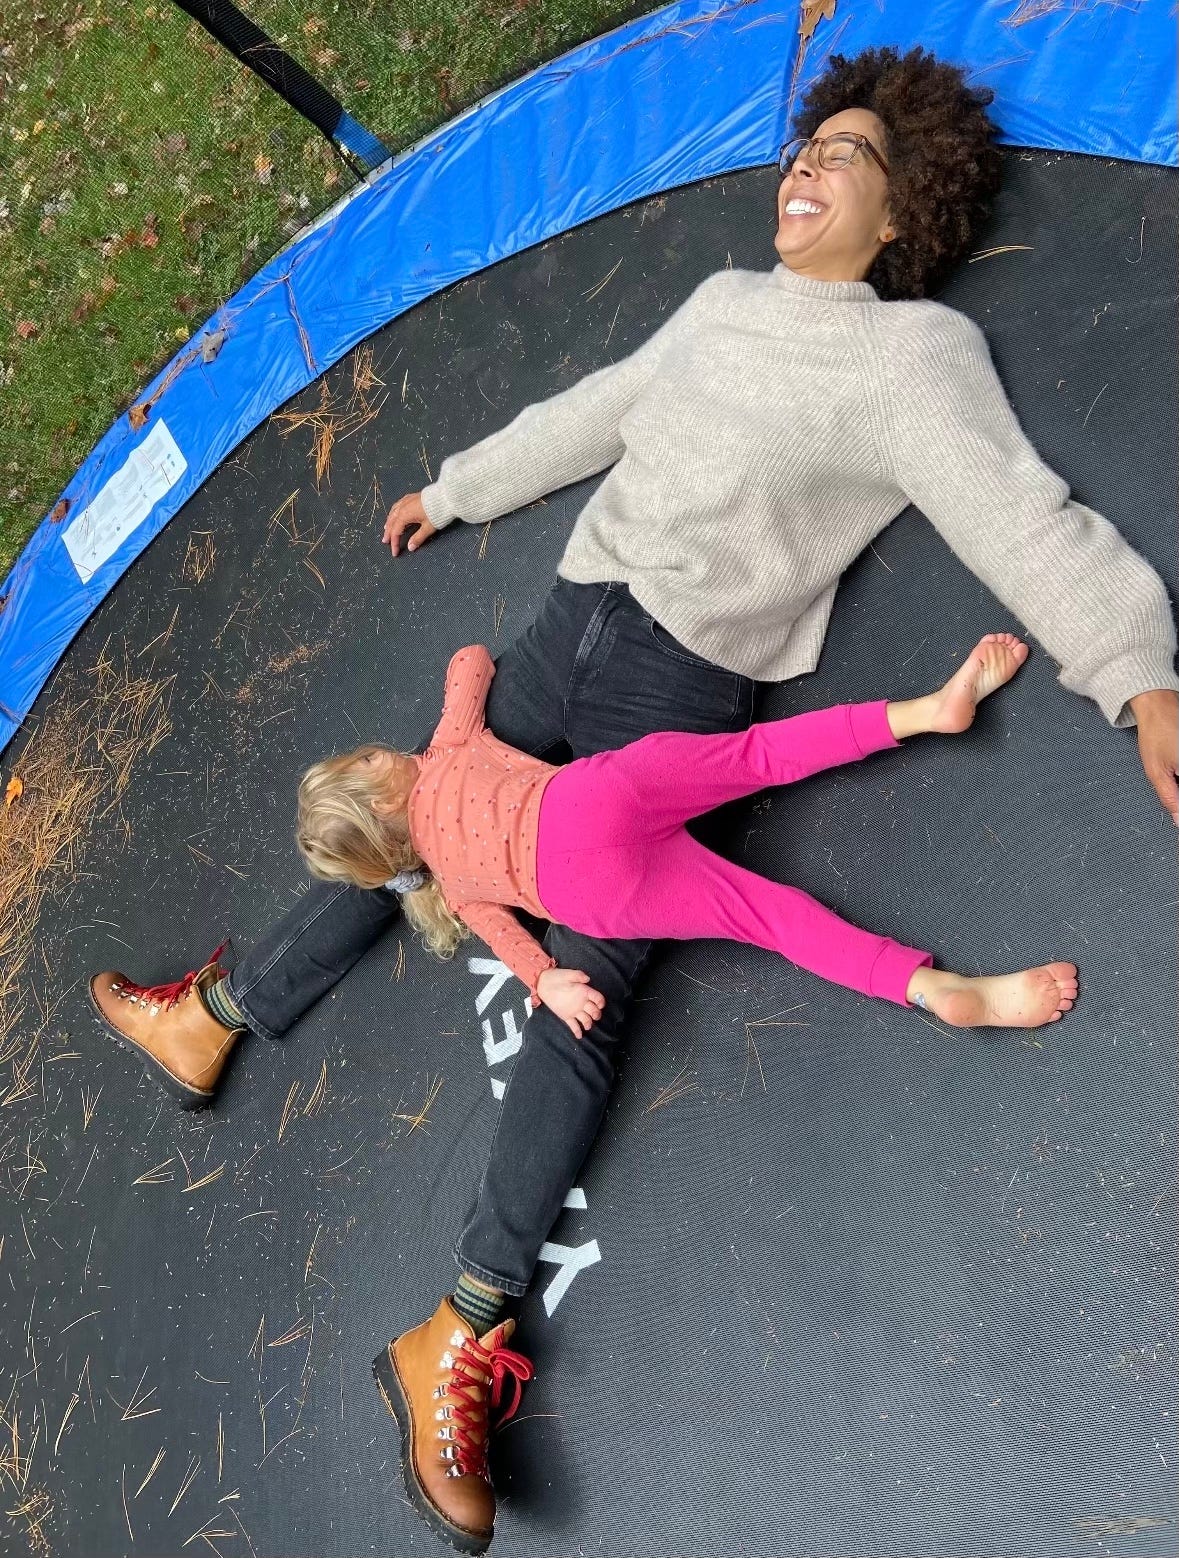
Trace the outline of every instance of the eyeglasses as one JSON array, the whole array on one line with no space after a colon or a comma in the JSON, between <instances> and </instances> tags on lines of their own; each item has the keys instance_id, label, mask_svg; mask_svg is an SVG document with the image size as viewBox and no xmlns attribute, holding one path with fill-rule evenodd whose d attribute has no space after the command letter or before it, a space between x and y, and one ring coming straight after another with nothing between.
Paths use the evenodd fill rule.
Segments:
<instances>
[{"instance_id":1,"label":"eyeglasses","mask_svg":"<svg viewBox=\"0 0 1179 1558\"><path fill-rule=\"evenodd\" d=\"M889 170L887 164L865 135L845 132L819 137L801 137L788 142L781 150L778 163L780 176L784 177L790 172L798 156L804 151L815 150L819 166L827 170L845 167L850 164L862 146L868 152L887 177Z\"/></svg>"}]
</instances>

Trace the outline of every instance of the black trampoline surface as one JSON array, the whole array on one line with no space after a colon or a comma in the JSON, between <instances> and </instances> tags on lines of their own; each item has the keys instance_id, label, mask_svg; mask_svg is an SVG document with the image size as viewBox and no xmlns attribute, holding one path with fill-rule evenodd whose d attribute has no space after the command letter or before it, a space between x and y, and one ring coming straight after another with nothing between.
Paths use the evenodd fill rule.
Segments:
<instances>
[{"instance_id":1,"label":"black trampoline surface","mask_svg":"<svg viewBox=\"0 0 1179 1558\"><path fill-rule=\"evenodd\" d=\"M1050 1029L970 1034L820 982L770 954L718 942L668 946L645 982L608 1118L522 1309L519 1341L538 1373L492 1451L501 1504L493 1553L508 1555L1164 1555L1179 1551L1175 1424L1176 987L1174 831L1143 776L1134 738L1062 686L1036 643L1028 664L961 738L923 740L725 811L726 852L967 974L1069 958L1081 968L1078 1007ZM171 735L135 768L119 813L91 837L72 880L41 913L38 998L60 1002L35 1097L5 1110L0 1370L26 1446L40 1423L28 1487L47 1490L49 1551L59 1554L396 1555L444 1551L405 1503L394 1426L374 1390L369 1360L390 1337L427 1316L457 1276L449 1251L478 1185L525 991L480 969L481 943L444 966L394 931L280 1045L247 1039L211 1112L184 1116L89 1019L85 977L112 964L147 983L180 976L229 934L239 955L301 888L292 827L295 781L308 761L370 738L411 746L434 726L448 657L472 640L502 649L537 613L589 483L481 530L461 524L396 563L377 543L385 510L455 451L637 344L713 269L772 267L774 171L760 169L653 199L515 258L421 306L374 337L373 369L389 391L380 416L332 450L330 483L315 491L308 429L260 428L172 522L88 625L32 717L39 721L106 645L173 682ZM1020 246L964 266L941 298L980 322L1025 430L1078 498L1110 517L1175 590L1175 173L1155 168L1015 150L984 249ZM1021 627L911 509L845 574L818 672L767 692L762 718L859 698L912 696L938 686L983 632ZM338 404L352 395L352 360L326 376ZM212 565L198 584L185 557L212 536ZM87 1129L81 1098L102 1088Z\"/></svg>"}]
</instances>

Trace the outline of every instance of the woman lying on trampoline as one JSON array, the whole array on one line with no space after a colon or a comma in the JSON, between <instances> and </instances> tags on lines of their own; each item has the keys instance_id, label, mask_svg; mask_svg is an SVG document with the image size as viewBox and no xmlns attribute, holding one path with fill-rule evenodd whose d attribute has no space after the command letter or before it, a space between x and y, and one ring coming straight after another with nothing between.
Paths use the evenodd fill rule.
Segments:
<instances>
[{"instance_id":1,"label":"woman lying on trampoline","mask_svg":"<svg viewBox=\"0 0 1179 1558\"><path fill-rule=\"evenodd\" d=\"M971 726L978 701L1011 678L1028 655L1027 646L1010 633L986 634L956 674L937 692L914 700L843 705L766 723L732 734L654 733L623 747L554 767L503 744L485 727L484 710L495 667L483 645L460 650L450 662L441 719L423 756L402 754L377 744L322 761L307 771L299 787L297 843L314 876L367 889L390 886L404 893L407 915L433 950L447 957L470 928L528 988L534 1005L545 1004L580 1039L601 1016L606 1002L583 969L561 968L510 911L517 907L591 937L724 938L776 951L802 968L861 993L925 1008L954 1026L1032 1027L1059 1020L1077 998L1076 967L1063 961L1004 976L964 977L932 968L932 955L856 928L798 889L767 880L716 855L691 837L684 823L727 802L901 745L901 739L929 732L959 733Z\"/></svg>"},{"instance_id":2,"label":"woman lying on trampoline","mask_svg":"<svg viewBox=\"0 0 1179 1558\"><path fill-rule=\"evenodd\" d=\"M596 935L550 925L544 962L588 976L573 992L542 971L473 1210L454 1247L461 1280L429 1319L392 1342L378 1371L390 1408L400 1416L408 1495L431 1527L463 1552L480 1553L492 1539L495 1502L486 1462L488 1428L508 1377L527 1377L527 1360L505 1348L504 1296L521 1297L603 1118L631 997L659 935L738 933L777 946L779 908L803 903L786 888L738 893L729 867L687 848L678 824L715 801L938 725L932 709L965 708L1019 662L1014 639L992 638L914 723L912 704L762 727L747 738L759 682L786 681L815 670L841 573L911 501L1059 663L1063 685L1095 701L1110 726L1135 727L1143 767L1165 810L1179 820L1175 775L1179 726L1174 627L1163 582L1104 517L1076 502L1022 434L976 324L930 297L977 239L999 184L1001 161L986 108L994 96L924 51L885 48L831 61L803 101L779 164L774 270L722 270L706 278L639 350L521 413L506 427L443 462L436 482L393 505L382 537L393 553L416 549L456 519L479 525L609 468L575 523L554 586L533 626L501 655L487 697L486 722L499 741L534 758L591 758L574 779L551 781L555 846L541 858L540 901L558 914L593 915L577 863L578 799L598 826L620 827L618 863L636 825L665 830L669 890L685 866L700 878L657 922L656 903L620 903ZM95 975L90 994L103 1023L189 1108L211 1102L239 1035L279 1038L400 919L397 889L317 880L224 978L214 961L175 985L144 988L116 970ZM953 981L919 954L845 928L834 956L830 920L810 908L791 920L791 954L894 1000L920 996L947 1020L1052 1021L1073 998L1072 968L1064 963L997 982ZM732 736L690 771L691 786L627 805L620 778L667 749L643 736ZM595 756L639 742L615 763ZM578 1042L556 1008L571 1007Z\"/></svg>"}]
</instances>

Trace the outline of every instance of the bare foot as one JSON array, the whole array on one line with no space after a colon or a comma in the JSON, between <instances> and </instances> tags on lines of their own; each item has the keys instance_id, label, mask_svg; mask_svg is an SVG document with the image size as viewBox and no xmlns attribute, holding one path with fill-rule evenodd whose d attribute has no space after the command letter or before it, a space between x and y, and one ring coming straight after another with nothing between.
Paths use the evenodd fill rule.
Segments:
<instances>
[{"instance_id":1,"label":"bare foot","mask_svg":"<svg viewBox=\"0 0 1179 1558\"><path fill-rule=\"evenodd\" d=\"M982 699L1012 678L1029 655L1028 645L1009 633L991 633L983 637L960 668L939 692L933 695L934 710L930 730L945 733L963 732L972 724L977 705Z\"/></svg>"},{"instance_id":2,"label":"bare foot","mask_svg":"<svg viewBox=\"0 0 1179 1558\"><path fill-rule=\"evenodd\" d=\"M1059 1020L1063 1013L1073 1007L1078 995L1077 967L1071 963L1062 961L1007 975L968 977L930 968L917 969L908 987L908 998L954 1026L1035 1027Z\"/></svg>"}]
</instances>

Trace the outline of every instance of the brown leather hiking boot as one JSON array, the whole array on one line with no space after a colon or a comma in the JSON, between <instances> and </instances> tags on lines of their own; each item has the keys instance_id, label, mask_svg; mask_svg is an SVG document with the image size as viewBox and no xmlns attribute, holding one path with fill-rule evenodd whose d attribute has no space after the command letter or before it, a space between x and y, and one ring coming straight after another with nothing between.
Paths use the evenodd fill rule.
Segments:
<instances>
[{"instance_id":1,"label":"brown leather hiking boot","mask_svg":"<svg viewBox=\"0 0 1179 1558\"><path fill-rule=\"evenodd\" d=\"M143 988L116 970L104 971L90 981L90 1000L105 1029L124 1047L131 1049L147 1062L147 1072L188 1110L209 1105L229 1054L243 1029L230 1029L218 1022L204 1006L200 994L224 975L216 960L224 949L220 947L199 971L192 971L175 983Z\"/></svg>"},{"instance_id":2,"label":"brown leather hiking boot","mask_svg":"<svg viewBox=\"0 0 1179 1558\"><path fill-rule=\"evenodd\" d=\"M487 1450L491 1413L500 1406L506 1380L511 1380L512 1400L498 1421L507 1421L519 1404L522 1383L533 1376L530 1360L504 1346L515 1328L514 1320L505 1320L480 1339L445 1297L431 1319L393 1341L374 1361L373 1369L384 1403L401 1428L403 1478L412 1503L434 1531L462 1554L482 1554L493 1536L495 1500L488 1473Z\"/></svg>"}]
</instances>

